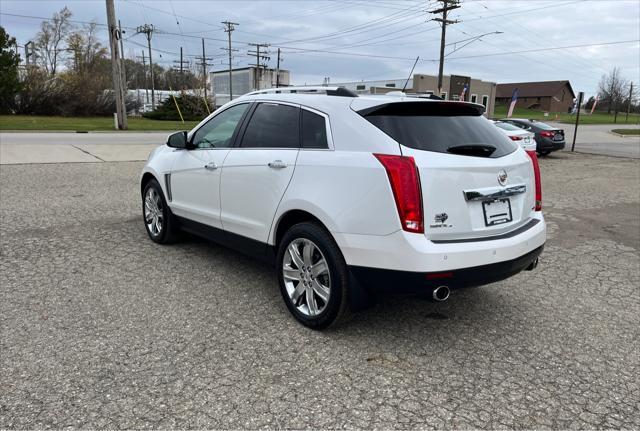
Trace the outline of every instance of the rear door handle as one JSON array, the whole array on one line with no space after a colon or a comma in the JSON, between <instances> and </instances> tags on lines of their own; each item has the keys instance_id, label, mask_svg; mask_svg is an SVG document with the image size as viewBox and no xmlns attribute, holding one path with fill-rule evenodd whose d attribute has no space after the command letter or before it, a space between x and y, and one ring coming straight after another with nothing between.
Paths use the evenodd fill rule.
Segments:
<instances>
[{"instance_id":1,"label":"rear door handle","mask_svg":"<svg viewBox=\"0 0 640 431\"><path fill-rule=\"evenodd\" d=\"M281 160L275 160L267 164L270 168L279 169L286 168L287 166L287 164Z\"/></svg>"},{"instance_id":2,"label":"rear door handle","mask_svg":"<svg viewBox=\"0 0 640 431\"><path fill-rule=\"evenodd\" d=\"M218 167L215 162L210 162L205 165L204 168L208 170L216 170Z\"/></svg>"}]
</instances>

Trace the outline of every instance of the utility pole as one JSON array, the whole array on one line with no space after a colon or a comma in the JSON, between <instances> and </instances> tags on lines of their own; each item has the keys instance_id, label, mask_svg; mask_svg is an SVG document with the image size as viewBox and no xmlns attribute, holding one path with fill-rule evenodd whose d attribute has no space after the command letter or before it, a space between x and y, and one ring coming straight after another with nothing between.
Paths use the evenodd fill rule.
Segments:
<instances>
[{"instance_id":1,"label":"utility pole","mask_svg":"<svg viewBox=\"0 0 640 431\"><path fill-rule=\"evenodd\" d=\"M154 75L152 58L151 43L151 39L153 31L155 30L153 25L145 24L142 26L138 26L135 33L142 33L146 34L148 45L149 64L151 84L151 91L152 109L155 110L155 94Z\"/></svg>"},{"instance_id":2,"label":"utility pole","mask_svg":"<svg viewBox=\"0 0 640 431\"><path fill-rule=\"evenodd\" d=\"M147 104L149 103L148 84L146 69L146 59L144 50L142 50L142 56L137 57L142 59L144 75L145 79L144 86L145 84L145 100Z\"/></svg>"},{"instance_id":3,"label":"utility pole","mask_svg":"<svg viewBox=\"0 0 640 431\"><path fill-rule=\"evenodd\" d=\"M448 20L447 17L449 11L456 9L460 7L458 0L439 0L443 5L443 7L429 12L432 14L442 14L442 18L434 18L433 20L441 23L441 38L440 55L438 81L438 97L440 97L442 93L442 87L445 51L446 39L446 25L453 24L461 22L457 20Z\"/></svg>"},{"instance_id":4,"label":"utility pole","mask_svg":"<svg viewBox=\"0 0 640 431\"><path fill-rule=\"evenodd\" d=\"M630 112L631 104L633 93L633 82L630 83L630 88L628 102L627 111L625 121L626 124L628 121L628 117Z\"/></svg>"},{"instance_id":5,"label":"utility pole","mask_svg":"<svg viewBox=\"0 0 640 431\"><path fill-rule=\"evenodd\" d=\"M232 76L232 62L231 33L235 30L235 26L240 24L227 21L221 22L225 25L225 31L228 35L228 49L229 84L229 101L233 100Z\"/></svg>"},{"instance_id":6,"label":"utility pole","mask_svg":"<svg viewBox=\"0 0 640 431\"><path fill-rule=\"evenodd\" d=\"M184 83L184 65L189 63L188 61L184 61L183 58L183 47L180 47L180 59L179 61L175 60L172 62L178 64L178 66L173 66L173 69L179 71L180 75L180 89L183 90L185 86Z\"/></svg>"},{"instance_id":7,"label":"utility pole","mask_svg":"<svg viewBox=\"0 0 640 431\"><path fill-rule=\"evenodd\" d=\"M205 101L207 98L207 81L208 83L207 74L207 66L210 65L206 62L213 59L209 57L206 57L205 46L205 40L206 39L202 38L202 56L196 59L200 60L200 64L202 67L203 79L204 95Z\"/></svg>"},{"instance_id":8,"label":"utility pole","mask_svg":"<svg viewBox=\"0 0 640 431\"><path fill-rule=\"evenodd\" d=\"M279 88L280 83L279 76L280 72L281 52L280 48L278 48L277 53L277 57L276 76L276 88Z\"/></svg>"},{"instance_id":9,"label":"utility pole","mask_svg":"<svg viewBox=\"0 0 640 431\"><path fill-rule=\"evenodd\" d=\"M126 96L127 92L128 87L126 77L125 58L123 44L123 37L122 35L126 32L122 30L120 19L119 21L118 19L118 27L120 38L119 36L120 48L121 59L120 63L121 65L122 81L124 84L124 92Z\"/></svg>"},{"instance_id":10,"label":"utility pole","mask_svg":"<svg viewBox=\"0 0 640 431\"><path fill-rule=\"evenodd\" d=\"M265 54L268 54L268 52L263 51L261 55L261 48L267 48L270 46L267 44L259 44L251 43L248 45L255 47L255 51L248 51L249 55L256 55L256 64L250 64L250 66L255 66L256 70L254 78L254 90L260 90L261 72L262 68L266 68L266 64L260 62L263 60L268 60L271 58Z\"/></svg>"},{"instance_id":11,"label":"utility pole","mask_svg":"<svg viewBox=\"0 0 640 431\"><path fill-rule=\"evenodd\" d=\"M119 58L118 45L118 40L121 36L116 25L114 0L106 0L107 18L108 23L112 70L114 89L116 104L117 128L120 130L126 130L128 126L127 123L127 116L122 78L121 63Z\"/></svg>"}]
</instances>

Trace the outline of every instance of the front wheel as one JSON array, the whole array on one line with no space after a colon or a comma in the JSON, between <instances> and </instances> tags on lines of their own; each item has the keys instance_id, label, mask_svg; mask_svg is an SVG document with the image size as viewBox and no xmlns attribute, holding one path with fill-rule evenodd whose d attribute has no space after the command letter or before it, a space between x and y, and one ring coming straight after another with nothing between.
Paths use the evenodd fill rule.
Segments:
<instances>
[{"instance_id":1,"label":"front wheel","mask_svg":"<svg viewBox=\"0 0 640 431\"><path fill-rule=\"evenodd\" d=\"M286 232L279 245L277 260L278 276L281 292L287 307L297 320L306 326L316 329L323 329L336 323L344 317L348 307L348 274L345 261L336 243L326 230L314 223L305 222L293 226Z\"/></svg>"},{"instance_id":2,"label":"front wheel","mask_svg":"<svg viewBox=\"0 0 640 431\"><path fill-rule=\"evenodd\" d=\"M173 242L177 235L173 216L166 202L162 189L157 181L153 179L146 184L143 193L143 200L142 204L143 210L143 218L146 230L150 238L156 243L165 244Z\"/></svg>"}]
</instances>

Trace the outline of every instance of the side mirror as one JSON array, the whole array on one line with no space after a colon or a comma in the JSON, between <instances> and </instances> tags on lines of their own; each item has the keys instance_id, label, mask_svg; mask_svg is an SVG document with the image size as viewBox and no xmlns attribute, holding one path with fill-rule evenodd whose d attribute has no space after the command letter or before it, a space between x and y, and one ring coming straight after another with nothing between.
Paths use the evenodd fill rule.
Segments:
<instances>
[{"instance_id":1,"label":"side mirror","mask_svg":"<svg viewBox=\"0 0 640 431\"><path fill-rule=\"evenodd\" d=\"M176 132L170 135L169 136L167 142L167 146L174 148L187 148L188 146L187 131L179 131L181 132Z\"/></svg>"}]
</instances>

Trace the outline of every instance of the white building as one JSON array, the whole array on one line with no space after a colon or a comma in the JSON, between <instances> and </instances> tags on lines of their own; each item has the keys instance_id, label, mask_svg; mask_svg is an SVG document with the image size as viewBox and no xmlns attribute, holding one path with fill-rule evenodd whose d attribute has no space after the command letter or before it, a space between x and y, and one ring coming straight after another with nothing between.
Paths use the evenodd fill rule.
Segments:
<instances>
[{"instance_id":1,"label":"white building","mask_svg":"<svg viewBox=\"0 0 640 431\"><path fill-rule=\"evenodd\" d=\"M234 98L258 89L264 89L276 87L276 73L275 69L251 67L232 69L232 89ZM220 106L229 101L229 70L224 70L214 71L209 73L209 78L211 93L216 107ZM288 86L290 82L290 72L287 70L280 69L279 74L279 86Z\"/></svg>"}]
</instances>

